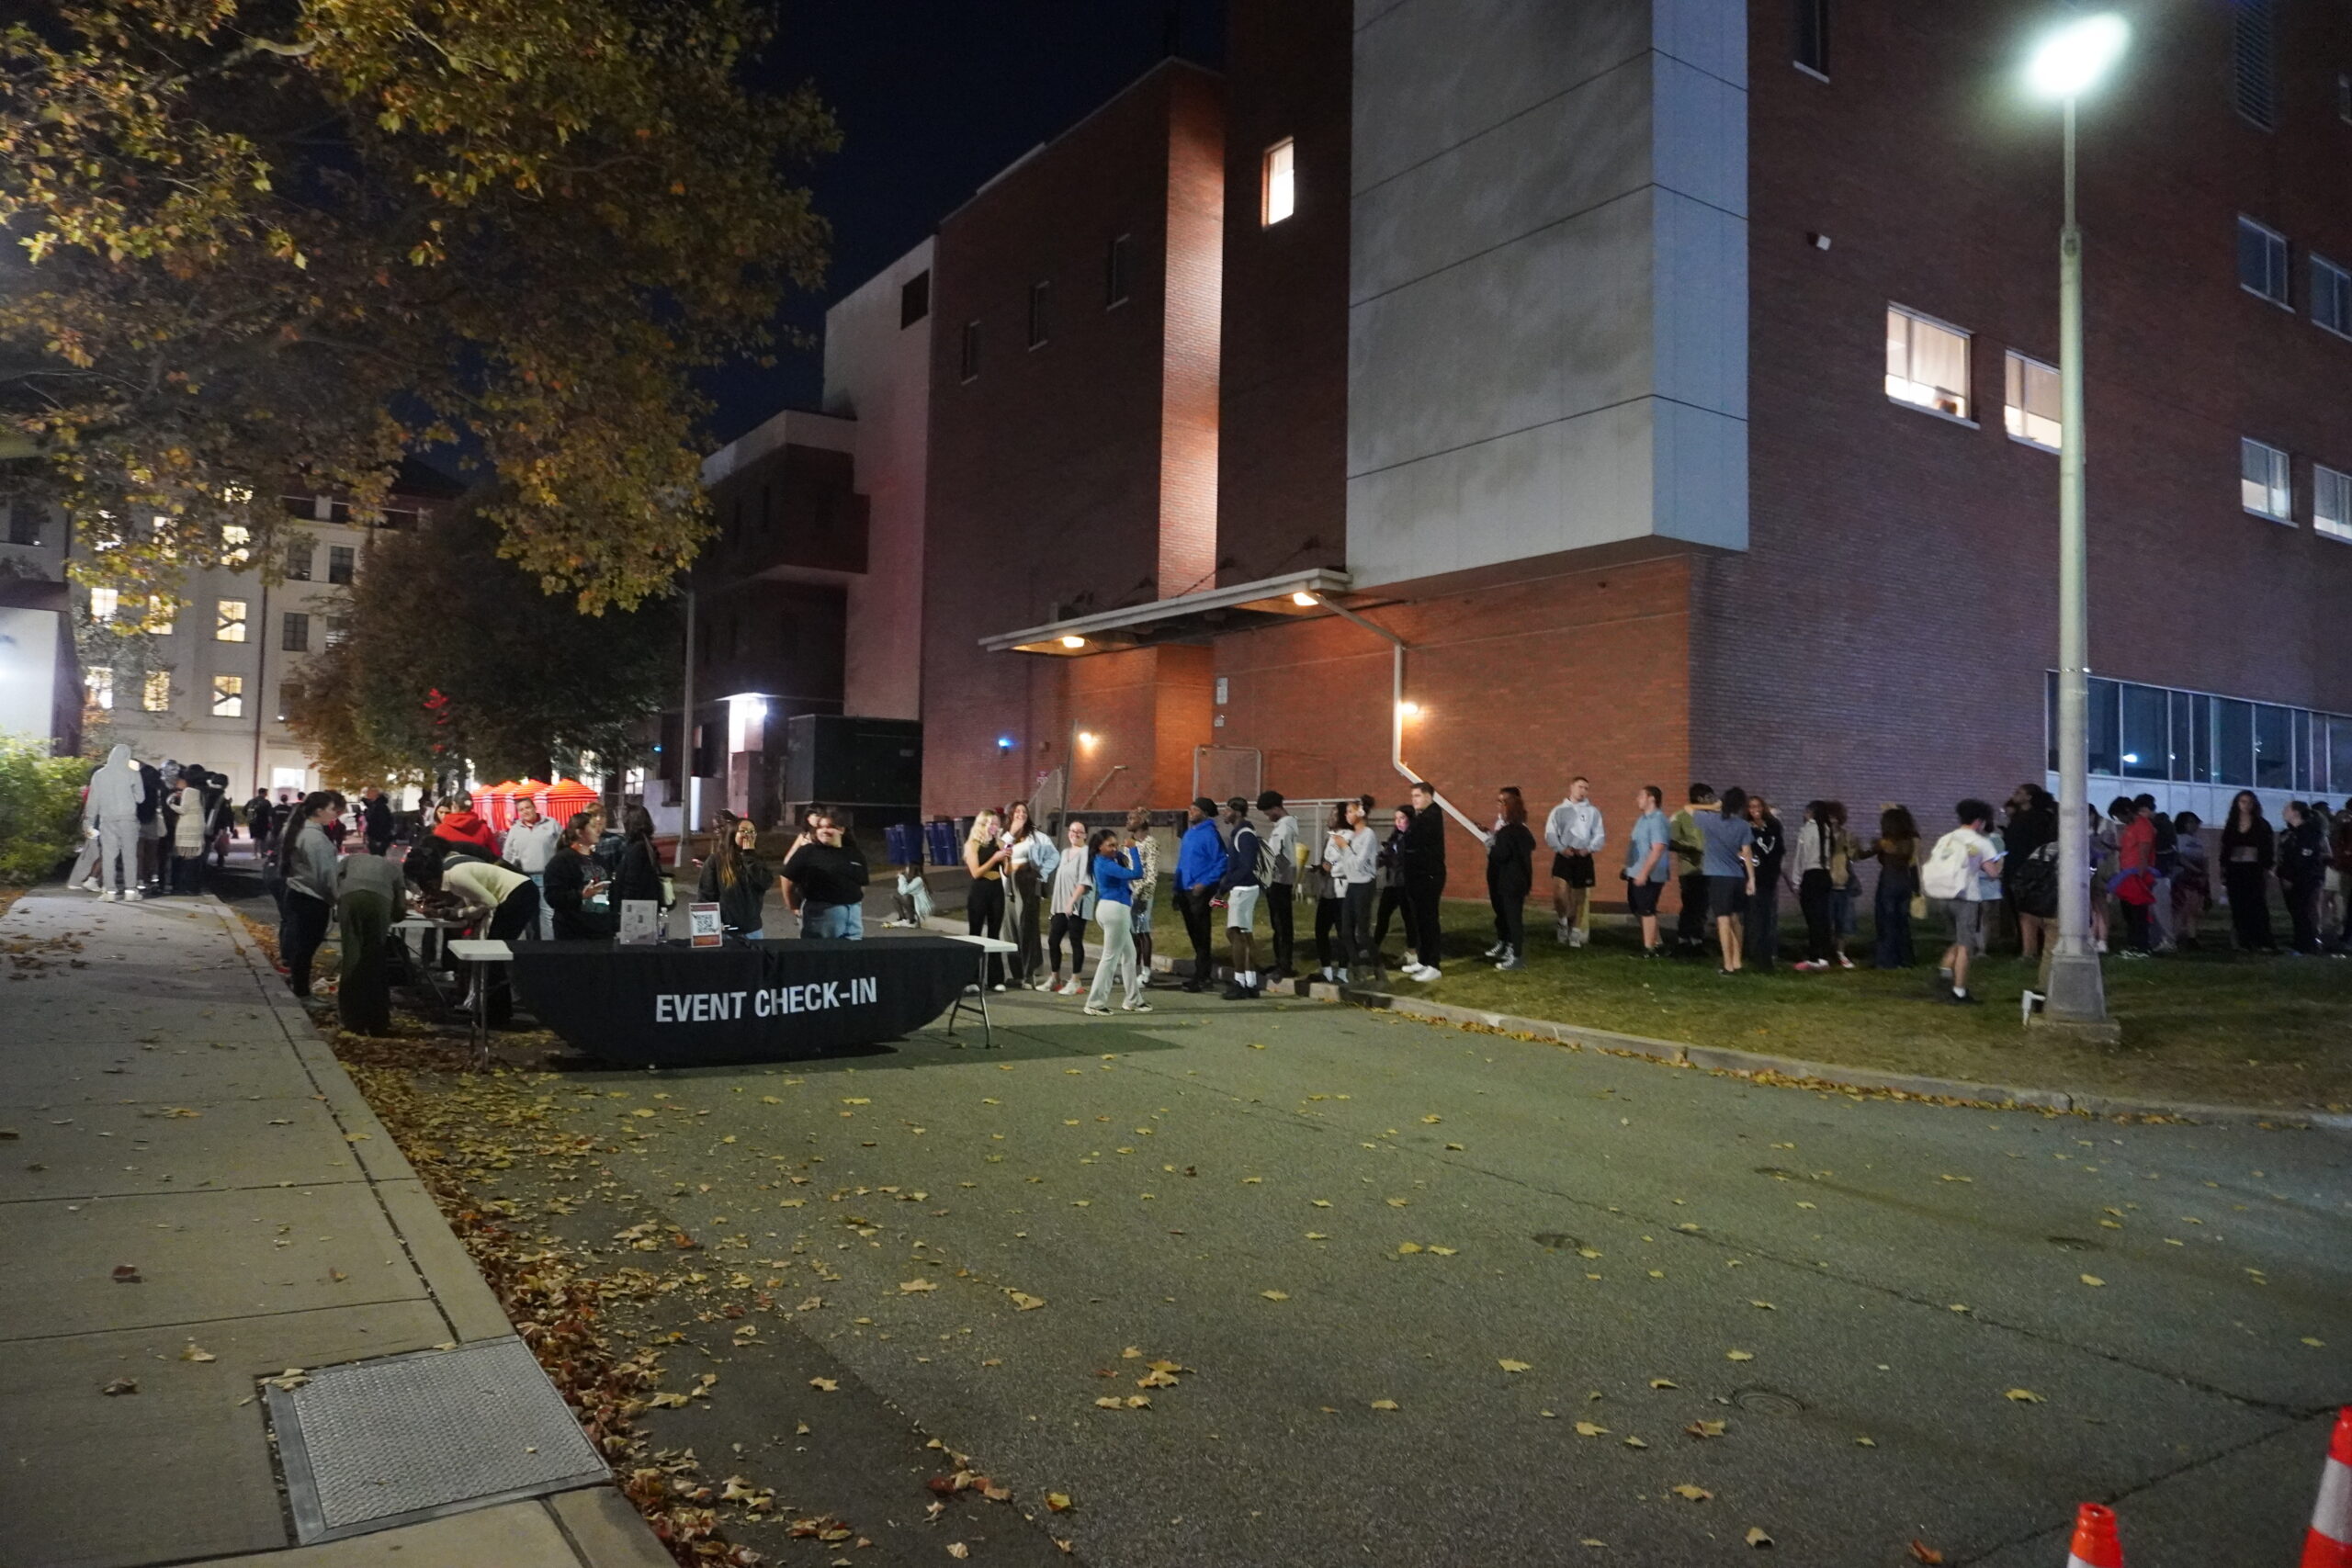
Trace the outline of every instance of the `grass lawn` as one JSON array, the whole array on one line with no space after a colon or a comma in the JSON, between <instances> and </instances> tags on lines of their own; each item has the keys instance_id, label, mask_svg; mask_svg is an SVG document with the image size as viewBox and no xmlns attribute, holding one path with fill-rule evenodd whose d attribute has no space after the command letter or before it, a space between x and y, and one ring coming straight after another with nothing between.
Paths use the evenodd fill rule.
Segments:
<instances>
[{"instance_id":1,"label":"grass lawn","mask_svg":"<svg viewBox=\"0 0 2352 1568\"><path fill-rule=\"evenodd\" d=\"M1799 975L1787 966L1802 954L1803 927L1791 899L1782 906L1782 958L1777 970L1720 978L1713 963L1640 959L1637 936L1622 914L1596 915L1591 947L1572 951L1555 943L1548 901L1529 906L1528 968L1504 975L1476 956L1493 941L1492 914L1483 903L1447 900L1444 976L1428 987L1389 975L1393 990L1453 1004L1696 1044L1758 1051L1818 1062L1998 1083L2175 1100L2256 1105L2308 1111L2352 1109L2352 959L2239 956L2230 950L2226 917L2208 919L2199 952L2105 964L2110 1006L2125 1032L2120 1051L2071 1044L2020 1027L2018 997L2034 975L2018 957L1981 960L1971 976L1983 1006L1951 1006L1937 990L1934 963L1943 934L1931 919L1915 940L1923 962L1910 970L1872 970L1869 920L1847 945L1856 969ZM1154 907L1158 953L1189 958L1192 950L1163 879ZM1299 966L1314 965L1311 908L1298 908ZM1394 961L1401 941L1393 928L1385 950ZM1257 924L1262 954L1267 925Z\"/></svg>"}]
</instances>

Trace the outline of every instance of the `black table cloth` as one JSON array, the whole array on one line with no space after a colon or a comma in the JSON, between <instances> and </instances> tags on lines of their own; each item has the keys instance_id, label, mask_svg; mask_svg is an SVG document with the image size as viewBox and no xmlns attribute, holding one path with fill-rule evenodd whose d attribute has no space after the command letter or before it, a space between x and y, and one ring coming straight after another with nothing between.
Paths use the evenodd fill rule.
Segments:
<instances>
[{"instance_id":1,"label":"black table cloth","mask_svg":"<svg viewBox=\"0 0 2352 1568\"><path fill-rule=\"evenodd\" d=\"M595 941L512 943L514 982L525 1003L540 1022L586 1055L619 1064L669 1066L790 1061L901 1037L935 1019L978 975L978 951L972 945L937 935L869 941L792 940L695 948L678 942L627 947Z\"/></svg>"}]
</instances>

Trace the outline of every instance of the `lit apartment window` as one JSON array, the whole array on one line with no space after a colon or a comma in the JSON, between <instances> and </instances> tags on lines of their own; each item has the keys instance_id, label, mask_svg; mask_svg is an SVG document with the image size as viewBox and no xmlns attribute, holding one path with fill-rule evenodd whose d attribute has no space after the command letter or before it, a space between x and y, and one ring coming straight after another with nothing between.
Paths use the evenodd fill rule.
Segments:
<instances>
[{"instance_id":1,"label":"lit apartment window","mask_svg":"<svg viewBox=\"0 0 2352 1568\"><path fill-rule=\"evenodd\" d=\"M1828 51L1829 0L1795 0L1794 64L1826 80L1828 70Z\"/></svg>"},{"instance_id":2,"label":"lit apartment window","mask_svg":"<svg viewBox=\"0 0 2352 1568\"><path fill-rule=\"evenodd\" d=\"M976 320L966 322L961 334L959 368L961 378L967 382L979 375L981 341L979 321Z\"/></svg>"},{"instance_id":3,"label":"lit apartment window","mask_svg":"<svg viewBox=\"0 0 2352 1568\"><path fill-rule=\"evenodd\" d=\"M929 311L931 274L927 268L901 285L901 329L916 324L926 318Z\"/></svg>"},{"instance_id":4,"label":"lit apartment window","mask_svg":"<svg viewBox=\"0 0 2352 1568\"><path fill-rule=\"evenodd\" d=\"M1046 343L1049 333L1049 283L1040 280L1032 284L1029 290L1027 311L1027 344L1032 350Z\"/></svg>"},{"instance_id":5,"label":"lit apartment window","mask_svg":"<svg viewBox=\"0 0 2352 1568\"><path fill-rule=\"evenodd\" d=\"M2352 272L2314 254L2311 259L2311 315L2316 324L2342 335L2352 336Z\"/></svg>"},{"instance_id":6,"label":"lit apartment window","mask_svg":"<svg viewBox=\"0 0 2352 1568\"><path fill-rule=\"evenodd\" d=\"M288 544L286 557L285 576L288 581L308 581L311 580L313 546L306 540Z\"/></svg>"},{"instance_id":7,"label":"lit apartment window","mask_svg":"<svg viewBox=\"0 0 2352 1568\"><path fill-rule=\"evenodd\" d=\"M2058 371L2051 367L2010 351L2006 359L2004 419L2008 434L2018 440L2054 450L2061 445L2062 424Z\"/></svg>"},{"instance_id":8,"label":"lit apartment window","mask_svg":"<svg viewBox=\"0 0 2352 1568\"><path fill-rule=\"evenodd\" d=\"M118 612L119 598L118 590L107 587L94 587L90 590L89 613L92 622L102 623L113 621Z\"/></svg>"},{"instance_id":9,"label":"lit apartment window","mask_svg":"<svg viewBox=\"0 0 2352 1568\"><path fill-rule=\"evenodd\" d=\"M2283 306L2290 306L2288 266L2289 248L2286 237L2250 219L2240 216L2237 228L2237 260L2239 279L2243 289Z\"/></svg>"},{"instance_id":10,"label":"lit apartment window","mask_svg":"<svg viewBox=\"0 0 2352 1568\"><path fill-rule=\"evenodd\" d=\"M288 652L308 652L310 648L310 616L307 613L287 612L282 616L281 650Z\"/></svg>"},{"instance_id":11,"label":"lit apartment window","mask_svg":"<svg viewBox=\"0 0 2352 1568\"><path fill-rule=\"evenodd\" d=\"M225 525L222 530L225 560L232 565L242 566L249 560L251 553L250 548L251 532L246 526L236 525Z\"/></svg>"},{"instance_id":12,"label":"lit apartment window","mask_svg":"<svg viewBox=\"0 0 2352 1568\"><path fill-rule=\"evenodd\" d=\"M1292 139L1284 139L1267 150L1262 158L1262 225L1271 226L1292 217L1295 209L1295 143Z\"/></svg>"},{"instance_id":13,"label":"lit apartment window","mask_svg":"<svg viewBox=\"0 0 2352 1568\"><path fill-rule=\"evenodd\" d=\"M7 541L11 545L37 547L42 544L42 513L32 506L21 503L6 508L8 516Z\"/></svg>"},{"instance_id":14,"label":"lit apartment window","mask_svg":"<svg viewBox=\"0 0 2352 1568\"><path fill-rule=\"evenodd\" d=\"M2313 466L2313 520L2316 532L2352 541L2352 475L2321 466Z\"/></svg>"},{"instance_id":15,"label":"lit apartment window","mask_svg":"<svg viewBox=\"0 0 2352 1568\"><path fill-rule=\"evenodd\" d=\"M85 676L87 705L102 710L111 710L114 705L113 672L111 667L96 666L87 670Z\"/></svg>"},{"instance_id":16,"label":"lit apartment window","mask_svg":"<svg viewBox=\"0 0 2352 1568\"><path fill-rule=\"evenodd\" d=\"M216 601L217 608L215 639L221 642L242 643L247 640L247 603L240 599L223 599Z\"/></svg>"},{"instance_id":17,"label":"lit apartment window","mask_svg":"<svg viewBox=\"0 0 2352 1568\"><path fill-rule=\"evenodd\" d=\"M1968 386L1970 338L1966 333L1891 305L1887 311L1887 344L1886 389L1889 398L1964 420L1970 417Z\"/></svg>"},{"instance_id":18,"label":"lit apartment window","mask_svg":"<svg viewBox=\"0 0 2352 1568\"><path fill-rule=\"evenodd\" d=\"M1110 241L1106 249L1104 278L1105 286L1105 309L1112 308L1126 302L1130 296L1129 258L1131 248L1131 236L1122 234Z\"/></svg>"},{"instance_id":19,"label":"lit apartment window","mask_svg":"<svg viewBox=\"0 0 2352 1568\"><path fill-rule=\"evenodd\" d=\"M148 598L145 629L151 635L170 636L175 629L176 603L167 597L157 595Z\"/></svg>"},{"instance_id":20,"label":"lit apartment window","mask_svg":"<svg viewBox=\"0 0 2352 1568\"><path fill-rule=\"evenodd\" d=\"M141 694L141 706L144 711L160 713L169 711L171 699L171 677L168 671L152 671L145 676Z\"/></svg>"},{"instance_id":21,"label":"lit apartment window","mask_svg":"<svg viewBox=\"0 0 2352 1568\"><path fill-rule=\"evenodd\" d=\"M2273 0L2233 0L2233 104L2239 115L2265 131L2277 129L2276 33Z\"/></svg>"},{"instance_id":22,"label":"lit apartment window","mask_svg":"<svg viewBox=\"0 0 2352 1568\"><path fill-rule=\"evenodd\" d=\"M212 679L211 716L232 718L242 717L243 703L243 679L236 675L215 675Z\"/></svg>"},{"instance_id":23,"label":"lit apartment window","mask_svg":"<svg viewBox=\"0 0 2352 1568\"><path fill-rule=\"evenodd\" d=\"M356 560L356 547L345 546L330 546L328 553L328 570L327 581L332 584L349 584L353 581Z\"/></svg>"},{"instance_id":24,"label":"lit apartment window","mask_svg":"<svg viewBox=\"0 0 2352 1568\"><path fill-rule=\"evenodd\" d=\"M2242 438L2242 505L2245 511L2272 520L2292 523L2289 457L2285 451L2249 438Z\"/></svg>"}]
</instances>

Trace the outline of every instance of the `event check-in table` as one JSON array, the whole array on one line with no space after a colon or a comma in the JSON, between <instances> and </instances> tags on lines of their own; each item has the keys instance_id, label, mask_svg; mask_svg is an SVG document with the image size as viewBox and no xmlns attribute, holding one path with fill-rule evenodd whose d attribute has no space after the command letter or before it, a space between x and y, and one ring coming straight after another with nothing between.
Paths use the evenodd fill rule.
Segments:
<instances>
[{"instance_id":1,"label":"event check-in table","mask_svg":"<svg viewBox=\"0 0 2352 1568\"><path fill-rule=\"evenodd\" d=\"M516 942L511 948L514 982L522 1002L541 1023L582 1055L605 1062L645 1066L683 1066L786 1061L808 1058L898 1038L932 1022L974 983L977 958L983 980L988 954L965 937L911 936L868 941L819 940L768 941L696 947L682 942L620 944L599 942Z\"/></svg>"}]
</instances>

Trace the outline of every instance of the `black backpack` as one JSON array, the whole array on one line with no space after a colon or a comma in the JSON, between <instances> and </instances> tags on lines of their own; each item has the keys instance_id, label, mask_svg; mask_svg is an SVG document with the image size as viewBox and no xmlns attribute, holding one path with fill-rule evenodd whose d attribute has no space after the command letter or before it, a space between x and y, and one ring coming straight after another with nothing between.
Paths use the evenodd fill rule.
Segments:
<instances>
[{"instance_id":1,"label":"black backpack","mask_svg":"<svg viewBox=\"0 0 2352 1568\"><path fill-rule=\"evenodd\" d=\"M2056 917L2058 901L2058 847L2054 841L2041 846L2010 864L2007 890L2019 912L2044 919Z\"/></svg>"}]
</instances>

